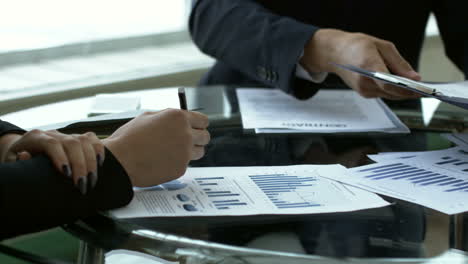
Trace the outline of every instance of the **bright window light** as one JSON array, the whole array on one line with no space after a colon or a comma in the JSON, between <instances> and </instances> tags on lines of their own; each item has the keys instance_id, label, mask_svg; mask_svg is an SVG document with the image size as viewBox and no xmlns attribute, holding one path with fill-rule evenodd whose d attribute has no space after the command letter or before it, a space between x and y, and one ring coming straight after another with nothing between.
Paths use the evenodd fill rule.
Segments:
<instances>
[{"instance_id":1,"label":"bright window light","mask_svg":"<svg viewBox=\"0 0 468 264\"><path fill-rule=\"evenodd\" d=\"M190 1L184 0L81 0L77 1L57 0L42 0L38 1L24 0L2 2L2 13L0 21L0 52L34 49L57 46L65 44L87 42L104 39L109 39L185 30L186 26L186 16L187 6Z\"/></svg>"}]
</instances>

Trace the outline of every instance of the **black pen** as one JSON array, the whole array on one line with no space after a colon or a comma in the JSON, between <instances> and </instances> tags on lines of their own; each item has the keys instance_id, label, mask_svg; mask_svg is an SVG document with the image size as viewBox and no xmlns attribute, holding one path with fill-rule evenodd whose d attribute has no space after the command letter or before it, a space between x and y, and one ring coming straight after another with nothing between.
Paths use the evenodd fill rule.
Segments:
<instances>
[{"instance_id":1,"label":"black pen","mask_svg":"<svg viewBox=\"0 0 468 264\"><path fill-rule=\"evenodd\" d=\"M179 87L178 90L178 94L180 106L180 109L184 110L188 110L187 106L187 102L186 98L185 89L184 87Z\"/></svg>"}]
</instances>

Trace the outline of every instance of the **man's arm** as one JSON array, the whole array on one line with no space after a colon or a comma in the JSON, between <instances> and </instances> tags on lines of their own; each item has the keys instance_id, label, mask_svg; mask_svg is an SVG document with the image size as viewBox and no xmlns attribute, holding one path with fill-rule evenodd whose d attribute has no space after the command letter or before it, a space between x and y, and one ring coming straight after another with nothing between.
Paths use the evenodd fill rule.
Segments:
<instances>
[{"instance_id":1,"label":"man's arm","mask_svg":"<svg viewBox=\"0 0 468 264\"><path fill-rule=\"evenodd\" d=\"M468 79L468 21L466 17L466 12L468 5L465 1L460 2L452 1L434 1L435 6L434 8L434 12L442 39L444 43L446 54L450 59L464 74L465 79Z\"/></svg>"},{"instance_id":2,"label":"man's arm","mask_svg":"<svg viewBox=\"0 0 468 264\"><path fill-rule=\"evenodd\" d=\"M296 72L296 66L307 42L318 28L298 21L289 17L276 15L255 1L249 0L198 0L194 4L189 22L189 26L192 37L197 46L204 52L267 86L281 88L287 92L292 93Z\"/></svg>"},{"instance_id":3,"label":"man's arm","mask_svg":"<svg viewBox=\"0 0 468 264\"><path fill-rule=\"evenodd\" d=\"M71 179L63 177L54 167L48 158L41 155L25 161L0 164L0 208L2 212L2 228L0 228L0 240L21 234L38 231L74 221L81 217L85 217L97 211L120 207L129 203L133 196L132 186L125 171L114 157L110 151L106 151L106 160L98 172L100 177L95 188L91 189L86 195L82 195L79 190L75 188Z\"/></svg>"}]
</instances>

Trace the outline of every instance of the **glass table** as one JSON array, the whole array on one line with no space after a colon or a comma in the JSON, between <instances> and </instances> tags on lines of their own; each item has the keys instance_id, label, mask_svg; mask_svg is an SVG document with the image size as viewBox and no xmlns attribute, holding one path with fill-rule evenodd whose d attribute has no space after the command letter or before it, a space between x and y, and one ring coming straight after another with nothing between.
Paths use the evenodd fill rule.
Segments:
<instances>
[{"instance_id":1,"label":"glass table","mask_svg":"<svg viewBox=\"0 0 468 264\"><path fill-rule=\"evenodd\" d=\"M463 250L466 246L463 215L449 216L418 205L384 196L393 205L382 208L354 212L310 215L277 215L198 217L163 217L117 220L104 213L64 226L66 230L82 240L79 263L103 263L105 252L115 249L128 249L143 252L171 261L183 263L391 263L452 263L468 261ZM349 168L371 163L366 154L388 151L421 151L447 148L452 144L440 136L440 126L434 132L429 129L415 129L408 135L362 134L335 135L299 134L256 134L252 131L242 129L234 87L194 87L187 90L188 108L202 108L201 112L208 114L211 121L210 130L212 139L206 150L205 157L189 165L194 167L215 166L259 166L305 164L341 164ZM68 109L65 117L54 116L50 123L85 117L93 98L82 98L29 109L3 116L3 120L10 121L27 128L40 125L33 116L51 112L60 113ZM132 92L126 94L142 96L142 108L159 109L178 106L176 87ZM116 127L99 127L99 134L108 133ZM417 116L419 109L405 109L406 113ZM80 131L94 128L93 126L77 129Z\"/></svg>"}]
</instances>

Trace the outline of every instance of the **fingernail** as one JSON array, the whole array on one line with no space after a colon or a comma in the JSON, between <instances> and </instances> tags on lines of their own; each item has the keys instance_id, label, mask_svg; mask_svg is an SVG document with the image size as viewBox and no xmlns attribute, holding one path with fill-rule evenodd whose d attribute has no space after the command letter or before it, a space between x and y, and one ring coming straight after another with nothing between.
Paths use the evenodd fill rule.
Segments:
<instances>
[{"instance_id":1,"label":"fingernail","mask_svg":"<svg viewBox=\"0 0 468 264\"><path fill-rule=\"evenodd\" d=\"M420 78L421 77L419 73L413 70L409 72L410 74L411 75L417 78Z\"/></svg>"},{"instance_id":2,"label":"fingernail","mask_svg":"<svg viewBox=\"0 0 468 264\"><path fill-rule=\"evenodd\" d=\"M99 167L100 166L102 166L104 162L104 158L99 154L97 154L97 159Z\"/></svg>"},{"instance_id":3,"label":"fingernail","mask_svg":"<svg viewBox=\"0 0 468 264\"><path fill-rule=\"evenodd\" d=\"M66 176L69 178L73 177L72 176L72 173L70 167L67 165L63 165L62 167L62 171L65 175Z\"/></svg>"},{"instance_id":4,"label":"fingernail","mask_svg":"<svg viewBox=\"0 0 468 264\"><path fill-rule=\"evenodd\" d=\"M87 176L88 178L88 182L90 185L90 187L91 189L95 187L98 179L97 174L96 172L89 172Z\"/></svg>"},{"instance_id":5,"label":"fingernail","mask_svg":"<svg viewBox=\"0 0 468 264\"><path fill-rule=\"evenodd\" d=\"M77 186L82 195L85 195L87 191L87 181L86 177L80 177L78 181L78 186Z\"/></svg>"}]
</instances>

